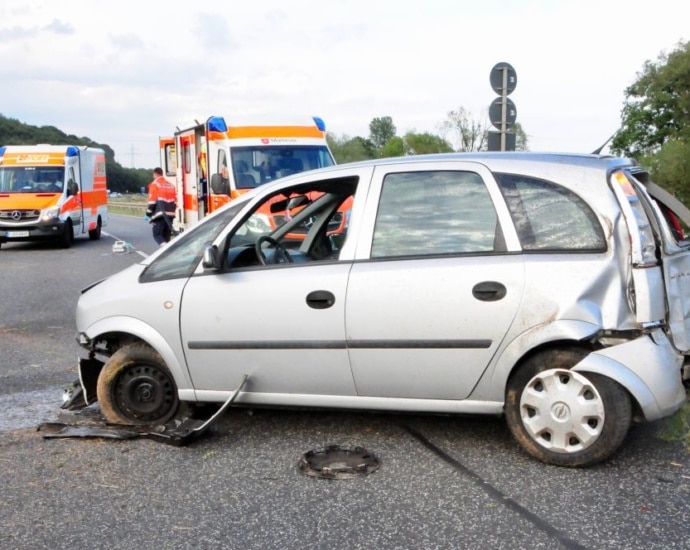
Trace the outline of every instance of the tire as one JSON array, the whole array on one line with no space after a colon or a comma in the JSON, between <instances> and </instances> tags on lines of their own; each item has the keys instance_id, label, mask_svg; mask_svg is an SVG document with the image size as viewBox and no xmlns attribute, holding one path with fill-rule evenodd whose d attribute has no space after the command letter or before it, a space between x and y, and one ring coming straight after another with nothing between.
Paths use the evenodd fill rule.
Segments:
<instances>
[{"instance_id":1,"label":"tire","mask_svg":"<svg viewBox=\"0 0 690 550\"><path fill-rule=\"evenodd\" d=\"M73 245L74 239L74 232L71 220L67 220L65 225L64 232L61 238L60 243L63 248L69 248Z\"/></svg>"},{"instance_id":2,"label":"tire","mask_svg":"<svg viewBox=\"0 0 690 550\"><path fill-rule=\"evenodd\" d=\"M132 344L122 348L112 355L100 373L97 384L97 396L102 413L108 422L115 424L138 425L160 425L173 418L180 409L176 384L171 374L159 354L151 348L143 344Z\"/></svg>"},{"instance_id":3,"label":"tire","mask_svg":"<svg viewBox=\"0 0 690 550\"><path fill-rule=\"evenodd\" d=\"M102 228L101 218L99 217L97 221L97 225L95 229L91 230L88 231L89 239L92 240L99 240L101 236L101 226Z\"/></svg>"},{"instance_id":4,"label":"tire","mask_svg":"<svg viewBox=\"0 0 690 550\"><path fill-rule=\"evenodd\" d=\"M572 348L541 353L528 360L509 380L506 391L505 413L508 426L520 446L530 455L547 464L570 467L585 467L604 461L614 453L626 437L632 421L632 405L630 396L624 388L610 378L594 373L572 372L571 368L587 355L588 351Z\"/></svg>"}]
</instances>

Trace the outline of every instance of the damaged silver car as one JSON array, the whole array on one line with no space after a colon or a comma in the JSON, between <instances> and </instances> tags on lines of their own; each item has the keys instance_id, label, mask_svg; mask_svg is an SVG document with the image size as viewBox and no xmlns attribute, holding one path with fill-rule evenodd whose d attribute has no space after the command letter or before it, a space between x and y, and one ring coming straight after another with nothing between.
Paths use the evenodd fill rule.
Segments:
<instances>
[{"instance_id":1,"label":"damaged silver car","mask_svg":"<svg viewBox=\"0 0 690 550\"><path fill-rule=\"evenodd\" d=\"M690 211L650 181L647 172L631 160L606 156L517 153L478 153L404 157L337 166L278 180L236 200L142 262L84 290L76 307L79 342L90 354L80 362L80 377L87 403L97 399L108 422L133 425L161 425L182 414L189 404L234 401L233 406L298 406L435 413L504 414L510 430L525 451L543 462L564 466L587 466L608 458L622 444L633 420L652 421L673 414L685 401L686 356L690 353L690 243L685 237Z\"/></svg>"}]
</instances>

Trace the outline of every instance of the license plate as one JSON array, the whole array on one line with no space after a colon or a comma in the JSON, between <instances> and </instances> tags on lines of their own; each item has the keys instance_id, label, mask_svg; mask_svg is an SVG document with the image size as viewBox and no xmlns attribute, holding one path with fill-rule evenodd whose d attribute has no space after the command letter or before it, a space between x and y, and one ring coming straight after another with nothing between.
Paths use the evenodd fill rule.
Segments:
<instances>
[{"instance_id":1,"label":"license plate","mask_svg":"<svg viewBox=\"0 0 690 550\"><path fill-rule=\"evenodd\" d=\"M7 231L6 233L6 237L9 238L21 238L30 236L28 231Z\"/></svg>"}]
</instances>

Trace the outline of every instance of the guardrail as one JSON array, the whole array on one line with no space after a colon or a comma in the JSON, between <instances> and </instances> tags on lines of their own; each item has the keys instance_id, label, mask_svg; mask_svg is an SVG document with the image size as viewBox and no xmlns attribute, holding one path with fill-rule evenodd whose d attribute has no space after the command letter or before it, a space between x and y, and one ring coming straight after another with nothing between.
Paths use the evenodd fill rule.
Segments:
<instances>
[{"instance_id":1,"label":"guardrail","mask_svg":"<svg viewBox=\"0 0 690 550\"><path fill-rule=\"evenodd\" d=\"M108 201L108 208L111 213L143 217L146 209L146 203L135 202Z\"/></svg>"}]
</instances>

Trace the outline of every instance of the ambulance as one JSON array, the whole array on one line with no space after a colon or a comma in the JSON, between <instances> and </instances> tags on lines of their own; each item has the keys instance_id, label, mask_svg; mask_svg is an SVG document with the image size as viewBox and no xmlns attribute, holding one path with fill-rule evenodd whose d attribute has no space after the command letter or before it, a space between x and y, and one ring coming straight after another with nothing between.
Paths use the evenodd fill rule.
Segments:
<instances>
[{"instance_id":1,"label":"ambulance","mask_svg":"<svg viewBox=\"0 0 690 550\"><path fill-rule=\"evenodd\" d=\"M159 137L161 167L165 175L176 183L177 193L177 225L181 228L191 227L204 217L238 196L260 185L291 174L333 165L335 161L327 145L325 124L322 119L315 117L289 123L273 124L244 123L238 124L228 124L222 116L212 116L205 121L175 132L174 137Z\"/></svg>"},{"instance_id":2,"label":"ambulance","mask_svg":"<svg viewBox=\"0 0 690 550\"><path fill-rule=\"evenodd\" d=\"M69 248L77 235L88 233L90 240L100 240L102 227L108 222L105 153L103 149L91 147L70 145L13 145L0 147L0 246L6 242L43 240L50 239L58 242L65 248Z\"/></svg>"}]
</instances>

